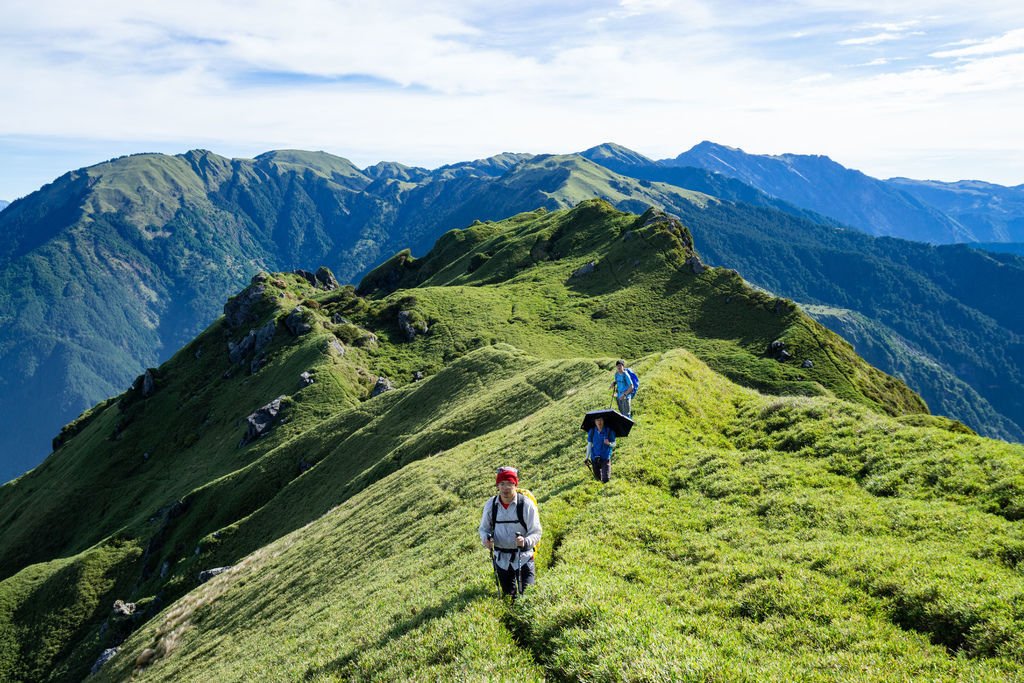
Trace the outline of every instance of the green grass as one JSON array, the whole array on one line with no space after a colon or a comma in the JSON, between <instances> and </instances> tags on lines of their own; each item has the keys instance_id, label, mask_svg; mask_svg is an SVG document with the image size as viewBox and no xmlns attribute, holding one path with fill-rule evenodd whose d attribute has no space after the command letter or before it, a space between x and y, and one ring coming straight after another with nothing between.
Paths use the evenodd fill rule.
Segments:
<instances>
[{"instance_id":1,"label":"green grass","mask_svg":"<svg viewBox=\"0 0 1024 683\"><path fill-rule=\"evenodd\" d=\"M581 412L603 396L604 372L523 420L407 466L364 489L325 516L247 557L237 569L192 593L132 637L101 680L125 678L144 649L168 652L137 673L140 680L235 680L255 677L299 680L501 678L512 670L526 679L661 680L1000 680L1019 674L1022 661L1020 603L1024 581L1003 549L1021 547L1020 526L969 505L899 493L881 498L853 477L832 471L826 460L736 444L734 434L762 434L758 426L747 427L747 410L770 410L780 401L814 405L825 417L847 413L850 405L830 399L771 399L731 385L685 352L673 352L641 362L648 386L637 408L642 425L620 447L611 484L603 489L589 479L580 462L583 448L576 423ZM512 610L498 602L475 529L495 465L512 461L522 467L523 481L540 499L545 531L538 585ZM856 408L865 419L864 432L916 434L922 431ZM985 446L978 437L923 431L955 452L962 439ZM1005 456L1019 465L1024 458L1021 447L1011 446ZM858 437L838 435L836 443L855 443Z\"/></svg>"},{"instance_id":2,"label":"green grass","mask_svg":"<svg viewBox=\"0 0 1024 683\"><path fill-rule=\"evenodd\" d=\"M1023 538L1019 505L1024 448L978 438L951 421L928 415L912 391L858 359L849 346L785 302L752 290L728 270L692 273L688 231L670 220L617 213L598 201L569 212L538 212L448 235L424 259L395 259L354 289L317 293L295 275L257 276L250 293L262 288L251 320L237 329L220 320L158 369L154 396L125 395L81 419L54 457L0 492L0 661L14 679L78 680L101 650L135 629L99 680L138 677L153 680L495 679L513 672L528 680L871 680L890 673L897 678L996 679L1020 672ZM539 585L512 611L495 599L488 563L474 532L496 465L514 463L540 501L545 528ZM583 469L582 412L608 403L612 363L619 356L630 358L643 381L635 434L621 440L610 486L600 488ZM273 319L279 323L257 374L229 362L226 345ZM284 394L284 421L267 437L240 447L246 414ZM294 339L281 322L297 304L308 301L314 331ZM108 615L114 598L151 606L137 622L115 625ZM764 357L767 344L780 337L812 370ZM409 342L396 323L403 309L430 328ZM223 564L237 568L199 587L198 571ZM393 378L399 389L367 399L379 374ZM340 356L330 346L335 332L352 342ZM589 260L599 263L593 275L570 277ZM308 369L316 382L302 389L298 375ZM73 605L51 621L50 605ZM83 580L63 581L70 565Z\"/></svg>"}]
</instances>

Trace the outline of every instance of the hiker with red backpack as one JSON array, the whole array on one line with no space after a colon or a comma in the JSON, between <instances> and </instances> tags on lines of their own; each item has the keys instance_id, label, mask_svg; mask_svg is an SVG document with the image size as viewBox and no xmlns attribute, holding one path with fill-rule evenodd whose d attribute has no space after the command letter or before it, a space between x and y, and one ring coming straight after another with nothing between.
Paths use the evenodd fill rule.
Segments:
<instances>
[{"instance_id":1,"label":"hiker with red backpack","mask_svg":"<svg viewBox=\"0 0 1024 683\"><path fill-rule=\"evenodd\" d=\"M540 541L542 530L538 508L535 501L529 493L518 490L518 471L511 467L502 467L497 470L496 483L498 493L485 503L479 530L482 545L491 551L492 564L499 587L503 595L514 598L522 594L527 586L535 583L534 549Z\"/></svg>"},{"instance_id":2,"label":"hiker with red backpack","mask_svg":"<svg viewBox=\"0 0 1024 683\"><path fill-rule=\"evenodd\" d=\"M618 406L618 412L627 417L631 417L632 401L639 387L639 380L637 376L631 368L627 368L624 360L618 360L616 363L616 370L611 388L614 392Z\"/></svg>"}]
</instances>

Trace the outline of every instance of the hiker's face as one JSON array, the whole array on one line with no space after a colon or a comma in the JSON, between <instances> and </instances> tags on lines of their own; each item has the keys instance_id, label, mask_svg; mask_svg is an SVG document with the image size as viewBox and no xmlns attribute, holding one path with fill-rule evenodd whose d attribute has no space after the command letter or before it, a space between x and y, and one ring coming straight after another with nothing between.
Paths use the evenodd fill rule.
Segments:
<instances>
[{"instance_id":1,"label":"hiker's face","mask_svg":"<svg viewBox=\"0 0 1024 683\"><path fill-rule=\"evenodd\" d=\"M596 418L595 421L595 425L598 430L603 430L604 428L604 419L602 418Z\"/></svg>"},{"instance_id":2,"label":"hiker's face","mask_svg":"<svg viewBox=\"0 0 1024 683\"><path fill-rule=\"evenodd\" d=\"M516 485L510 481L502 481L496 485L500 494L505 499L511 498L516 492Z\"/></svg>"},{"instance_id":3,"label":"hiker's face","mask_svg":"<svg viewBox=\"0 0 1024 683\"><path fill-rule=\"evenodd\" d=\"M621 364L617 364L616 367L617 372L621 374L625 371L625 367Z\"/></svg>"}]
</instances>

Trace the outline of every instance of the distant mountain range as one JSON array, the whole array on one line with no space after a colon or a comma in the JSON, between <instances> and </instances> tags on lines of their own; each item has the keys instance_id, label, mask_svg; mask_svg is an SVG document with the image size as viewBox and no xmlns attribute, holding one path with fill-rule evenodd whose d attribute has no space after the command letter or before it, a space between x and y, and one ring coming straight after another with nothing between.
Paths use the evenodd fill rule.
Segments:
<instances>
[{"instance_id":1,"label":"distant mountain range","mask_svg":"<svg viewBox=\"0 0 1024 683\"><path fill-rule=\"evenodd\" d=\"M839 220L711 170L654 162L617 145L602 145L577 155L506 154L429 170L386 161L361 170L345 159L320 152L274 151L252 159L228 159L200 149L176 156L149 154L129 156L66 174L40 190L16 201L0 217L0 398L0 451L6 455L0 479L14 476L39 462L59 428L87 407L122 390L146 368L157 365L219 315L223 299L260 270L284 271L328 265L342 281L353 281L401 248L423 254L444 231L540 208L557 210L597 196L636 214L653 205L681 216L707 262L737 268L751 283L800 302L850 312L820 318L841 331L852 315L870 323L872 343L884 350L872 358L883 370L902 374L936 412L958 418L986 435L1023 439L1024 401L1018 390L1024 380L1024 320L1002 293L1024 288L1024 260L1016 256L872 237L840 226Z\"/></svg>"},{"instance_id":2,"label":"distant mountain range","mask_svg":"<svg viewBox=\"0 0 1024 683\"><path fill-rule=\"evenodd\" d=\"M825 156L785 154L774 156L748 154L739 149L709 142L703 142L673 159L645 163L666 167L698 167L740 180L772 196L820 213L874 235L891 236L934 243L1024 241L1024 185L1007 187L971 180L949 183L898 178L879 180L843 166Z\"/></svg>"},{"instance_id":3,"label":"distant mountain range","mask_svg":"<svg viewBox=\"0 0 1024 683\"><path fill-rule=\"evenodd\" d=\"M1 211L7 207L10 203L9 201L0 199L0 211Z\"/></svg>"}]
</instances>

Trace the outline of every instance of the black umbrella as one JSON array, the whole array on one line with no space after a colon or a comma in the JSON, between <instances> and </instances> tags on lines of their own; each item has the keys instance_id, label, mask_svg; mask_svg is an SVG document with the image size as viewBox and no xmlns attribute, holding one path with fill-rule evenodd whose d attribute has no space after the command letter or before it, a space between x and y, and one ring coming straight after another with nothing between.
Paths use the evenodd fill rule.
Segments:
<instances>
[{"instance_id":1,"label":"black umbrella","mask_svg":"<svg viewBox=\"0 0 1024 683\"><path fill-rule=\"evenodd\" d=\"M612 409L604 409L586 413L580 429L588 432L594 425L595 418L604 418L605 425L611 427L617 437L624 437L628 435L634 424L633 420Z\"/></svg>"}]
</instances>

